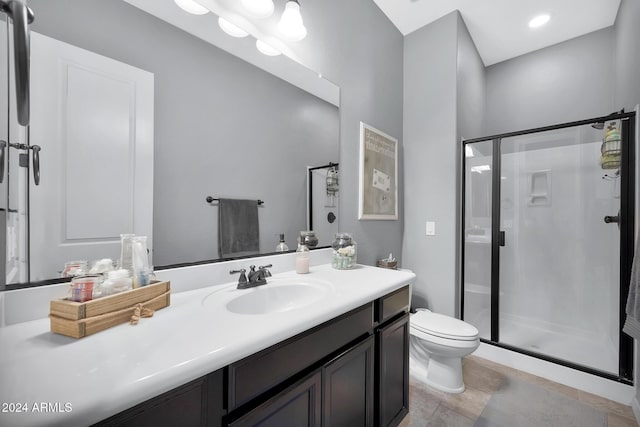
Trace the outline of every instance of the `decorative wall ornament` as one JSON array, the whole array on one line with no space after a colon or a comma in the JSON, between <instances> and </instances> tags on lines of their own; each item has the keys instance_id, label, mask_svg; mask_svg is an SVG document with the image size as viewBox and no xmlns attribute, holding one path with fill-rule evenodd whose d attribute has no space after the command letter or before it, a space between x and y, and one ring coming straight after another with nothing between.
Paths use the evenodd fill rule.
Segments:
<instances>
[{"instance_id":1,"label":"decorative wall ornament","mask_svg":"<svg viewBox=\"0 0 640 427\"><path fill-rule=\"evenodd\" d=\"M359 186L359 220L398 220L398 202L397 198L398 180L398 140L364 123L360 121L360 163Z\"/></svg>"}]
</instances>

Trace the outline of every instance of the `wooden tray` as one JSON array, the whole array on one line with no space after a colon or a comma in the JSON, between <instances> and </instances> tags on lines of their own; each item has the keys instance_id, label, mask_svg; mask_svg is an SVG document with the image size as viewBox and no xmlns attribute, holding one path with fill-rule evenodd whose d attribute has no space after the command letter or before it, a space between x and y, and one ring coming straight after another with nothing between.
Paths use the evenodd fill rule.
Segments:
<instances>
[{"instance_id":1,"label":"wooden tray","mask_svg":"<svg viewBox=\"0 0 640 427\"><path fill-rule=\"evenodd\" d=\"M137 303L147 308L155 311L170 305L170 281L165 282L155 282L147 286L97 299L84 302L77 302L65 299L55 299L50 302L50 328L52 332L76 338L87 336L130 320L135 311Z\"/></svg>"}]
</instances>

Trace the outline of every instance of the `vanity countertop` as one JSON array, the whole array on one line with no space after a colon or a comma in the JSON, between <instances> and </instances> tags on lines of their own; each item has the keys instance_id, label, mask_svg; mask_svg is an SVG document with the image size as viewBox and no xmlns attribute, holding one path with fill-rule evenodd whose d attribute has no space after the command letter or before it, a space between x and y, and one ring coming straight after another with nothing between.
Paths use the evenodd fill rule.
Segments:
<instances>
[{"instance_id":1,"label":"vanity countertop","mask_svg":"<svg viewBox=\"0 0 640 427\"><path fill-rule=\"evenodd\" d=\"M123 324L81 339L70 338L49 332L49 319L44 318L0 328L0 425L47 425L82 426L91 424L216 370L360 306L412 282L416 275L407 271L396 271L359 265L351 270L336 270L327 265L313 267L308 275L296 275L294 271L274 274L265 287L271 284L303 282L329 284L326 291L312 304L295 309L265 314L236 314L224 308L227 303L242 293L256 292L259 288L236 290L234 282L172 294L170 306L156 312L152 318L142 319L137 326Z\"/></svg>"}]
</instances>

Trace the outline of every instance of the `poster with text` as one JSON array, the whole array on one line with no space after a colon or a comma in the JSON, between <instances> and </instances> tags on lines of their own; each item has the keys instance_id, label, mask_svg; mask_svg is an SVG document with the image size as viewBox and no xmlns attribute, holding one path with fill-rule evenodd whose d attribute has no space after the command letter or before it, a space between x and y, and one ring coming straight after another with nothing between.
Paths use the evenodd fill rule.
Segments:
<instances>
[{"instance_id":1,"label":"poster with text","mask_svg":"<svg viewBox=\"0 0 640 427\"><path fill-rule=\"evenodd\" d=\"M397 186L398 168L397 156L398 144L396 139L366 124L361 122L360 127L360 180L359 203L359 219L388 220L398 220Z\"/></svg>"}]
</instances>

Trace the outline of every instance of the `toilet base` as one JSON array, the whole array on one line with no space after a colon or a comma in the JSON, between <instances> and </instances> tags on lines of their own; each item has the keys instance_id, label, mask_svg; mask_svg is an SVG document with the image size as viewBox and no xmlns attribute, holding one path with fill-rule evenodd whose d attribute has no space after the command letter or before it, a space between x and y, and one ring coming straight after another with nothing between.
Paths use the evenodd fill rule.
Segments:
<instances>
[{"instance_id":1,"label":"toilet base","mask_svg":"<svg viewBox=\"0 0 640 427\"><path fill-rule=\"evenodd\" d=\"M464 392L465 388L462 372L462 357L443 357L432 354L428 362L427 369L426 384L433 388L444 392L458 394Z\"/></svg>"}]
</instances>

